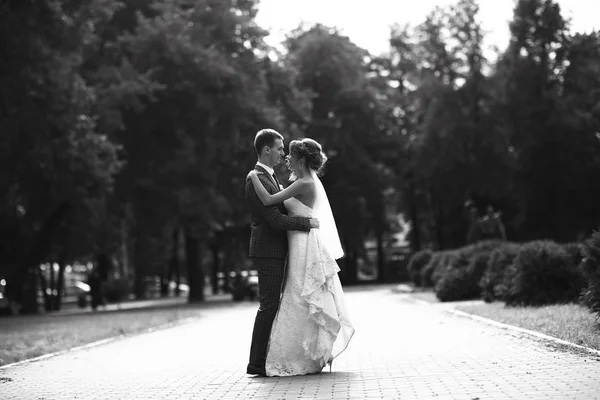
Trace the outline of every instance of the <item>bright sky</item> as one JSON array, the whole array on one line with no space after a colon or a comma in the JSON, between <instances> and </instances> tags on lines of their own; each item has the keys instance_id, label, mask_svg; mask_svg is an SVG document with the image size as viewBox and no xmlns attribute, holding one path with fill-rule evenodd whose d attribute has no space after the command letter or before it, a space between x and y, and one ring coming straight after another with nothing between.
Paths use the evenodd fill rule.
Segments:
<instances>
[{"instance_id":1,"label":"bright sky","mask_svg":"<svg viewBox=\"0 0 600 400\"><path fill-rule=\"evenodd\" d=\"M417 25L423 21L426 15L437 5L443 6L457 2L449 0L371 0L367 1L351 0L261 0L257 17L258 24L272 32L267 39L268 44L277 45L282 42L286 34L303 22L316 23L337 27L355 43L376 55L388 50L389 27L394 23ZM486 33L486 46L494 45L504 49L508 42L508 23L512 18L515 0L480 0L480 19ZM571 32L582 32L600 28L600 0L558 0L564 17L571 18Z\"/></svg>"}]
</instances>

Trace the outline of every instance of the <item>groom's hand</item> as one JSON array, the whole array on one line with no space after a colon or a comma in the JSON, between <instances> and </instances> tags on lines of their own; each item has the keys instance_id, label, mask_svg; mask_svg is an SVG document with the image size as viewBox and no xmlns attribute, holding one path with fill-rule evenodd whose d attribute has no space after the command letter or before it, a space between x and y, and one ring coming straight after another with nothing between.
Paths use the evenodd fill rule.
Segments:
<instances>
[{"instance_id":1,"label":"groom's hand","mask_svg":"<svg viewBox=\"0 0 600 400\"><path fill-rule=\"evenodd\" d=\"M319 220L315 218L310 218L310 224L311 228L315 229L320 227Z\"/></svg>"}]
</instances>

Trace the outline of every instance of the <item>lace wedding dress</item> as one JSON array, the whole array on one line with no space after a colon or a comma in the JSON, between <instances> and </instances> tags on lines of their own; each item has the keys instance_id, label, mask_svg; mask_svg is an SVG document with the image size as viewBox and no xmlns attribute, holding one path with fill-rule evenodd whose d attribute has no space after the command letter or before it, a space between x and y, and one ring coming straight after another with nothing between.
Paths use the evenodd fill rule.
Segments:
<instances>
[{"instance_id":1,"label":"lace wedding dress","mask_svg":"<svg viewBox=\"0 0 600 400\"><path fill-rule=\"evenodd\" d=\"M315 229L308 232L288 231L289 252L286 278L279 309L272 328L266 362L266 372L268 376L287 376L317 373L331 360L338 356L347 346L354 332L347 310L343 291L338 275L339 268L335 259L326 249L322 242L319 230ZM310 217L313 210L295 198L291 198L283 202L290 215Z\"/></svg>"}]
</instances>

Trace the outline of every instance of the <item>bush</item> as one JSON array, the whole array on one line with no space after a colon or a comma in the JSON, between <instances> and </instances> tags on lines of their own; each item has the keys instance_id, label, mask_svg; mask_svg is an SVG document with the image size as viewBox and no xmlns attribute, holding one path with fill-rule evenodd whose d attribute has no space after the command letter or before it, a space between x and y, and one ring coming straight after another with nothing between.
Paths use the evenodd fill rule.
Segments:
<instances>
[{"instance_id":1,"label":"bush","mask_svg":"<svg viewBox=\"0 0 600 400\"><path fill-rule=\"evenodd\" d=\"M440 256L435 263L432 261L430 281L431 281L431 286L435 287L446 272L453 265L459 261L457 259L459 254L456 250L450 251L441 252Z\"/></svg>"},{"instance_id":2,"label":"bush","mask_svg":"<svg viewBox=\"0 0 600 400\"><path fill-rule=\"evenodd\" d=\"M563 246L567 252L571 257L575 266L579 267L584 258L583 249L583 244L578 242L570 242L572 243L567 243L563 245Z\"/></svg>"},{"instance_id":3,"label":"bush","mask_svg":"<svg viewBox=\"0 0 600 400\"><path fill-rule=\"evenodd\" d=\"M583 248L583 255L584 257L581 266L584 275L587 282L587 286L584 290L584 294L583 299L586 305L600 318L600 231L596 231L588 240L585 241Z\"/></svg>"},{"instance_id":4,"label":"bush","mask_svg":"<svg viewBox=\"0 0 600 400\"><path fill-rule=\"evenodd\" d=\"M447 251L436 251L432 256L429 262L424 266L420 272L420 281L423 287L433 287L432 279L432 275L434 271L440 264L444 264L444 260L446 259Z\"/></svg>"},{"instance_id":5,"label":"bush","mask_svg":"<svg viewBox=\"0 0 600 400\"><path fill-rule=\"evenodd\" d=\"M416 286L422 286L421 277L421 271L430 261L432 257L433 253L431 250L421 250L412 255L410 259L409 263L407 267L409 278Z\"/></svg>"},{"instance_id":6,"label":"bush","mask_svg":"<svg viewBox=\"0 0 600 400\"><path fill-rule=\"evenodd\" d=\"M432 278L435 282L435 287L436 295L440 301L452 301L467 300L477 298L481 296L481 290L479 283L486 269L491 252L498 247L504 242L497 240L491 240L473 244L451 252L445 268L439 268L434 273Z\"/></svg>"},{"instance_id":7,"label":"bush","mask_svg":"<svg viewBox=\"0 0 600 400\"><path fill-rule=\"evenodd\" d=\"M467 267L467 271L473 284L473 290L477 292L480 296L481 290L479 284L480 281L487 268L488 263L491 255L491 251L482 251L475 254L470 258L470 261Z\"/></svg>"},{"instance_id":8,"label":"bush","mask_svg":"<svg viewBox=\"0 0 600 400\"><path fill-rule=\"evenodd\" d=\"M457 251L454 258L451 261L438 275L438 280L435 286L436 297L443 302L450 301L454 301L472 298L473 294L471 292L468 280L468 272L467 268L470 262L469 253L464 251Z\"/></svg>"},{"instance_id":9,"label":"bush","mask_svg":"<svg viewBox=\"0 0 600 400\"><path fill-rule=\"evenodd\" d=\"M484 301L489 302L496 300L504 300L506 295L506 287L504 283L504 279L506 272L514 262L521 246L513 243L505 243L491 252L489 260L485 271L480 282L480 287L482 291L482 296Z\"/></svg>"},{"instance_id":10,"label":"bush","mask_svg":"<svg viewBox=\"0 0 600 400\"><path fill-rule=\"evenodd\" d=\"M442 275L436 286L436 295L440 301L458 301L479 298L481 294L481 290L479 286L479 282L486 268L490 256L489 252L482 251L474 254L467 251L461 251Z\"/></svg>"},{"instance_id":11,"label":"bush","mask_svg":"<svg viewBox=\"0 0 600 400\"><path fill-rule=\"evenodd\" d=\"M580 296L583 285L582 277L574 263L571 255L566 251L565 247L550 241L535 241L524 244L516 257L513 265L506 271L505 280L506 290L506 305L532 305L537 306L542 305L567 303L577 301Z\"/></svg>"},{"instance_id":12,"label":"bush","mask_svg":"<svg viewBox=\"0 0 600 400\"><path fill-rule=\"evenodd\" d=\"M492 240L487 240L478 242L467 246L465 248L466 251L473 253L486 252L490 253L494 250L508 243L502 240L494 239L490 239Z\"/></svg>"}]
</instances>

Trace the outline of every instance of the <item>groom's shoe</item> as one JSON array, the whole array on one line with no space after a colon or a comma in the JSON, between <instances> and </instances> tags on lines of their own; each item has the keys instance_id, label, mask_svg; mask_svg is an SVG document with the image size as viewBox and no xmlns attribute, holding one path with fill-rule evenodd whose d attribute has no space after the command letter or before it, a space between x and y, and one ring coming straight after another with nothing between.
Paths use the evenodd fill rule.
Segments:
<instances>
[{"instance_id":1,"label":"groom's shoe","mask_svg":"<svg viewBox=\"0 0 600 400\"><path fill-rule=\"evenodd\" d=\"M259 367L252 364L248 364L247 369L247 374L253 375L257 375L261 376L266 377L266 372L264 367Z\"/></svg>"}]
</instances>

